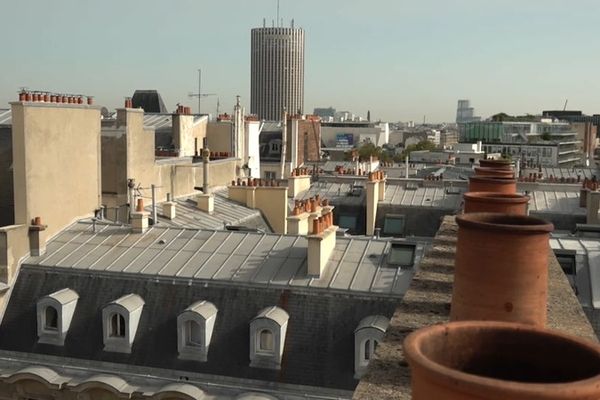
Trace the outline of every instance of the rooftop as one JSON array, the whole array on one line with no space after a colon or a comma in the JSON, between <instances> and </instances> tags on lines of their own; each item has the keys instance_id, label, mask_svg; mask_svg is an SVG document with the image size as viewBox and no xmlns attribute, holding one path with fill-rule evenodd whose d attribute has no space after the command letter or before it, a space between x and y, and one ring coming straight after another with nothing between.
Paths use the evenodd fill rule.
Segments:
<instances>
[{"instance_id":1,"label":"rooftop","mask_svg":"<svg viewBox=\"0 0 600 400\"><path fill-rule=\"evenodd\" d=\"M448 321L451 301L454 265L454 258L456 250L457 226L453 217L447 216L444 220L430 248L425 255L415 276L402 302L396 310L383 340L377 348L376 355L369 365L369 369L355 390L354 399L375 399L379 400L398 399L410 399L410 371L402 350L402 344L405 337L414 330L427 326ZM593 340L598 340L554 255L549 253L548 327Z\"/></svg>"},{"instance_id":2,"label":"rooftop","mask_svg":"<svg viewBox=\"0 0 600 400\"><path fill-rule=\"evenodd\" d=\"M157 203L157 209L159 225L169 227L181 227L199 229L224 229L228 225L242 226L253 229L259 229L265 232L271 232L271 229L259 210L248 208L234 201L229 199L227 188L223 187L212 190L214 194L214 212L210 214L197 208L197 204L193 196L186 197L175 199L176 207L176 218L169 220L163 216L163 207L164 203ZM151 212L151 205L145 209Z\"/></svg>"},{"instance_id":3,"label":"rooftop","mask_svg":"<svg viewBox=\"0 0 600 400\"><path fill-rule=\"evenodd\" d=\"M80 221L61 232L47 244L47 253L40 257L30 257L22 263L26 266L42 266L54 270L66 269L92 272L96 275L113 274L135 277L148 276L161 280L190 282L195 281L212 282L216 284L235 284L245 286L286 288L292 290L311 290L381 296L402 297L412 278L413 270L396 268L387 264L387 254L391 246L389 241L354 238L338 238L335 249L323 274L319 278L307 276L307 239L303 237L249 232L209 231L170 227L154 227L143 234L135 234L127 227L97 224L95 233L91 223ZM418 257L424 246L419 244L416 252Z\"/></svg>"}]
</instances>

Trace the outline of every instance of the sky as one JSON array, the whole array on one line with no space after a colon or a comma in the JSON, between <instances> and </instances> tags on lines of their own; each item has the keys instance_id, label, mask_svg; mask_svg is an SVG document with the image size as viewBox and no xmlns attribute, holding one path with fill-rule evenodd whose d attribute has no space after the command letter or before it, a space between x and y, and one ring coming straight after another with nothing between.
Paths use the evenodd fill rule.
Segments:
<instances>
[{"instance_id":1,"label":"sky","mask_svg":"<svg viewBox=\"0 0 600 400\"><path fill-rule=\"evenodd\" d=\"M596 98L600 91L599 0L304 0L300 1L280 0L280 15L288 26L291 19L305 30L305 112L312 112L314 107L332 107L365 116L370 109L372 119L391 121L439 122L455 120L457 99L469 99L477 114L486 117L499 112L511 114L538 113L545 109L562 109L568 98L568 109L581 110L588 114L600 113L600 105ZM135 89L155 89L160 92L169 110L174 110L178 102L197 108L197 100L187 97L198 88L198 68L202 69L203 93L217 93L221 111L231 112L237 94L248 111L250 107L250 30L276 18L277 0L2 0L0 7L0 36L3 40L0 55L0 109L15 100L20 87L95 96L97 103L112 108L122 106L124 97L132 95ZM202 111L215 114L217 99L216 95L202 100Z\"/></svg>"}]
</instances>

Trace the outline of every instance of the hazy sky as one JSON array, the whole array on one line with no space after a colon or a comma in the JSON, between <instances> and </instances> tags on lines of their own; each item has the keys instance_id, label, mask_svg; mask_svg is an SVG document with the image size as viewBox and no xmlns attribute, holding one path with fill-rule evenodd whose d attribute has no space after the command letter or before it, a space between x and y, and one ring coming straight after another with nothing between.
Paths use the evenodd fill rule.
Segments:
<instances>
[{"instance_id":1,"label":"hazy sky","mask_svg":"<svg viewBox=\"0 0 600 400\"><path fill-rule=\"evenodd\" d=\"M373 119L407 120L454 121L457 98L469 98L478 115L486 116L501 111L509 113L539 113L543 109L561 109L568 98L568 108L582 110L587 113L600 113L600 54L598 41L600 37L600 0L369 0L281 0L280 16L288 23L291 18L306 31L305 68L305 111L310 112L316 107L329 106L363 115L370 109ZM203 92L218 93L223 111L230 111L238 93L249 112L250 66L250 28L262 26L263 16L270 22L276 15L277 0L2 0L0 7L0 34L2 41L0 56L0 109L16 98L18 87L95 95L98 103L114 108L136 89L158 89L170 111L178 101L196 107L197 101L187 98L188 92L197 91L197 68L203 70ZM203 111L215 113L217 98L210 97L203 100Z\"/></svg>"}]
</instances>

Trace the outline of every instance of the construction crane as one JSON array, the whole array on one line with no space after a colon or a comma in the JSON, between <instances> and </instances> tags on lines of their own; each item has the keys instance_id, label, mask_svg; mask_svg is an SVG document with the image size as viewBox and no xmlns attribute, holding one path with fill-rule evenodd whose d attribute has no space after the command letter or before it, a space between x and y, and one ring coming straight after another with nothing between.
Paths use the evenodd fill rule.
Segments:
<instances>
[{"instance_id":1,"label":"construction crane","mask_svg":"<svg viewBox=\"0 0 600 400\"><path fill-rule=\"evenodd\" d=\"M201 99L205 97L214 96L218 95L214 93L202 93L201 86L201 79L202 75L201 73L201 69L198 69L199 76L198 79L198 93L189 93L187 96L191 98L196 97L198 98L198 114L201 114Z\"/></svg>"}]
</instances>

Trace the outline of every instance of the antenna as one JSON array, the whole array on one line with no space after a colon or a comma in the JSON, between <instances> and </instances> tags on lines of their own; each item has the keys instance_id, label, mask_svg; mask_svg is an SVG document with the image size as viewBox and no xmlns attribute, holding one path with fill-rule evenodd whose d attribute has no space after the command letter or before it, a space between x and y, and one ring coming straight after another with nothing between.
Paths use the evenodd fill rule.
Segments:
<instances>
[{"instance_id":1,"label":"antenna","mask_svg":"<svg viewBox=\"0 0 600 400\"><path fill-rule=\"evenodd\" d=\"M568 103L568 99L567 98L564 104L563 111L565 111Z\"/></svg>"},{"instance_id":2,"label":"antenna","mask_svg":"<svg viewBox=\"0 0 600 400\"><path fill-rule=\"evenodd\" d=\"M279 22L280 8L280 4L279 0L277 0L277 16L278 28L279 26Z\"/></svg>"}]
</instances>

